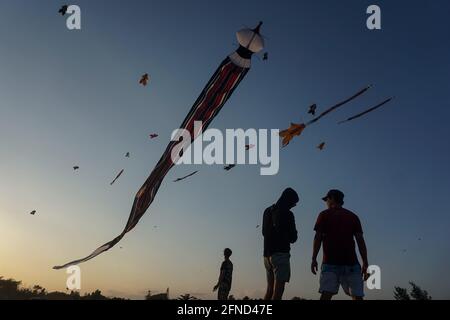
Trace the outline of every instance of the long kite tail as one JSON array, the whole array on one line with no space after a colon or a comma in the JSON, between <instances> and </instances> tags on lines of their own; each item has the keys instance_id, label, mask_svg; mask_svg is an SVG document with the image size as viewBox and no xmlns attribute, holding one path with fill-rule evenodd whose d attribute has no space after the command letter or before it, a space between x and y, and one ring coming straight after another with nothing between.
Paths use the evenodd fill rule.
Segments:
<instances>
[{"instance_id":1,"label":"long kite tail","mask_svg":"<svg viewBox=\"0 0 450 320\"><path fill-rule=\"evenodd\" d=\"M389 98L375 106L365 111L355 115L345 120L339 122L339 124L345 123L353 120L363 116L381 107L389 102L394 98L392 97L390 98Z\"/></svg>"},{"instance_id":2,"label":"long kite tail","mask_svg":"<svg viewBox=\"0 0 450 320\"><path fill-rule=\"evenodd\" d=\"M345 104L353 100L361 95L371 88L371 85L369 85L358 92L349 98L329 108L323 112L317 117L306 123L306 127L307 126L316 122L326 115Z\"/></svg>"},{"instance_id":3,"label":"long kite tail","mask_svg":"<svg viewBox=\"0 0 450 320\"><path fill-rule=\"evenodd\" d=\"M192 143L196 136L194 129L194 122L198 121L202 121L202 128L206 129L232 94L249 70L249 66L240 66L233 55L228 57L222 62L192 107L182 124L181 129L188 130L190 134ZM54 269L60 269L87 261L110 249L120 241L126 233L132 230L137 224L153 201L160 186L165 176L174 165L172 158L172 151L181 141L171 141L168 145L160 160L137 193L126 225L122 233L113 240L106 243L84 258L72 261L61 266L55 266Z\"/></svg>"}]
</instances>

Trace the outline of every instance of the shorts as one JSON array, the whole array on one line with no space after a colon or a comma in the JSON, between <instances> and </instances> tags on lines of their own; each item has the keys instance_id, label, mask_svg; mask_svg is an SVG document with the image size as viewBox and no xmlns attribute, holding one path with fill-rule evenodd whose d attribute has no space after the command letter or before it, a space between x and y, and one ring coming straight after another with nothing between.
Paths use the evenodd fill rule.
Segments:
<instances>
[{"instance_id":1,"label":"shorts","mask_svg":"<svg viewBox=\"0 0 450 320\"><path fill-rule=\"evenodd\" d=\"M353 297L364 297L364 283L360 265L346 266L323 264L321 268L320 282L320 286L319 293L324 293L337 294L339 290L339 286L341 286L346 294Z\"/></svg>"},{"instance_id":2,"label":"shorts","mask_svg":"<svg viewBox=\"0 0 450 320\"><path fill-rule=\"evenodd\" d=\"M275 253L269 257L264 257L264 263L266 270L266 274L268 283L272 283L275 279L276 282L289 282L291 274L290 267L290 253Z\"/></svg>"}]
</instances>

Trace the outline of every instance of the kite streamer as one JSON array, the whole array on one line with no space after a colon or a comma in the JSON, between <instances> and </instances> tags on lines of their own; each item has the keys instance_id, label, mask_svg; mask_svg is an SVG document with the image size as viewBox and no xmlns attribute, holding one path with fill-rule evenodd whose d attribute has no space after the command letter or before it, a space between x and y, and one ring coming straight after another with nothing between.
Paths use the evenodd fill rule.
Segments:
<instances>
[{"instance_id":1,"label":"kite streamer","mask_svg":"<svg viewBox=\"0 0 450 320\"><path fill-rule=\"evenodd\" d=\"M392 98L389 98L377 105L365 111L351 117L343 121L339 122L339 124L340 124L351 121L358 118L363 116L381 107L392 100L394 98L390 97Z\"/></svg>"},{"instance_id":2,"label":"kite streamer","mask_svg":"<svg viewBox=\"0 0 450 320\"><path fill-rule=\"evenodd\" d=\"M356 93L352 96L345 100L338 103L322 112L320 115L306 123L297 124L292 122L291 125L288 129L280 131L279 135L282 139L282 148L286 147L295 136L300 136L306 127L310 125L315 123L328 114L358 97L364 93L371 88L371 86L367 86ZM310 106L310 110L314 110L314 112L308 112L311 113L315 113L315 108L312 108L316 105Z\"/></svg>"},{"instance_id":3,"label":"kite streamer","mask_svg":"<svg viewBox=\"0 0 450 320\"><path fill-rule=\"evenodd\" d=\"M259 33L261 24L261 21L255 29L243 29L236 33L240 47L226 58L220 65L192 107L182 124L180 128L188 131L191 136L191 143L195 140L194 125L194 121L202 121L202 129L206 129L217 115L221 109L250 69L252 54L261 51L264 46L264 42ZM111 241L106 243L84 258L67 263L61 266L55 266L54 269L59 269L85 262L110 249L115 245L130 231L135 227L153 201L160 186L165 176L174 165L171 155L173 150L181 141L171 141L167 147L161 158L145 182L136 194L128 220L124 229L121 234Z\"/></svg>"}]
</instances>

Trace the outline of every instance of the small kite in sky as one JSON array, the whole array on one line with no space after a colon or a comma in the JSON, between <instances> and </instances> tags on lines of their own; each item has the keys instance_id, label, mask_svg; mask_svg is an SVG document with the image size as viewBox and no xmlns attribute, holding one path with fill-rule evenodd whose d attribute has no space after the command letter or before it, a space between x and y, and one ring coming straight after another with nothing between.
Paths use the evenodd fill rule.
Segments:
<instances>
[{"instance_id":1,"label":"small kite in sky","mask_svg":"<svg viewBox=\"0 0 450 320\"><path fill-rule=\"evenodd\" d=\"M256 228L259 228L260 226L261 225L257 225Z\"/></svg>"},{"instance_id":2,"label":"small kite in sky","mask_svg":"<svg viewBox=\"0 0 450 320\"><path fill-rule=\"evenodd\" d=\"M265 52L263 56L263 61L267 61L268 59L268 52Z\"/></svg>"},{"instance_id":3,"label":"small kite in sky","mask_svg":"<svg viewBox=\"0 0 450 320\"><path fill-rule=\"evenodd\" d=\"M291 123L291 125L288 129L280 131L279 135L282 139L282 147L286 147L295 136L300 136L304 129L308 126L318 121L326 115L347 103L358 97L367 91L371 86L367 86L349 98L329 108L324 111L318 116L305 124L304 123L300 124Z\"/></svg>"},{"instance_id":4,"label":"small kite in sky","mask_svg":"<svg viewBox=\"0 0 450 320\"><path fill-rule=\"evenodd\" d=\"M117 175L114 179L110 184L111 185L113 185L119 177L123 174L124 170L123 168Z\"/></svg>"},{"instance_id":5,"label":"small kite in sky","mask_svg":"<svg viewBox=\"0 0 450 320\"><path fill-rule=\"evenodd\" d=\"M310 106L309 109L308 114L312 114L310 115L315 116L316 112L317 106L318 105L314 104Z\"/></svg>"},{"instance_id":6,"label":"small kite in sky","mask_svg":"<svg viewBox=\"0 0 450 320\"><path fill-rule=\"evenodd\" d=\"M179 178L178 177L175 181L174 179L174 182L178 182L188 178L189 177L190 177L196 174L198 171L195 171L183 177Z\"/></svg>"},{"instance_id":7,"label":"small kite in sky","mask_svg":"<svg viewBox=\"0 0 450 320\"><path fill-rule=\"evenodd\" d=\"M68 8L68 5L64 5L59 9L58 13L62 13L60 14L64 16L67 12Z\"/></svg>"},{"instance_id":8,"label":"small kite in sky","mask_svg":"<svg viewBox=\"0 0 450 320\"><path fill-rule=\"evenodd\" d=\"M153 139L158 137L159 135L155 133L153 133L149 135L150 139Z\"/></svg>"},{"instance_id":9,"label":"small kite in sky","mask_svg":"<svg viewBox=\"0 0 450 320\"><path fill-rule=\"evenodd\" d=\"M73 169L75 171L79 169L79 166L74 166Z\"/></svg>"},{"instance_id":10,"label":"small kite in sky","mask_svg":"<svg viewBox=\"0 0 450 320\"><path fill-rule=\"evenodd\" d=\"M290 127L288 129L280 131L279 135L282 137L282 143L283 147L287 146L290 142L295 136L300 136L303 131L306 127L306 125L302 123L303 124L299 124L291 123Z\"/></svg>"},{"instance_id":11,"label":"small kite in sky","mask_svg":"<svg viewBox=\"0 0 450 320\"><path fill-rule=\"evenodd\" d=\"M325 142L320 143L317 147L318 149L322 151L323 150L325 146Z\"/></svg>"},{"instance_id":12,"label":"small kite in sky","mask_svg":"<svg viewBox=\"0 0 450 320\"><path fill-rule=\"evenodd\" d=\"M225 165L224 170L229 171L235 167L236 167L236 164L230 164L226 166Z\"/></svg>"},{"instance_id":13,"label":"small kite in sky","mask_svg":"<svg viewBox=\"0 0 450 320\"><path fill-rule=\"evenodd\" d=\"M255 147L256 146L252 144L248 144L245 146L245 150L247 150L251 149Z\"/></svg>"},{"instance_id":14,"label":"small kite in sky","mask_svg":"<svg viewBox=\"0 0 450 320\"><path fill-rule=\"evenodd\" d=\"M340 124L351 121L358 118L363 116L381 107L389 102L394 98L392 97L390 98L389 98L377 105L367 110L349 118L343 121L339 122L339 124Z\"/></svg>"},{"instance_id":15,"label":"small kite in sky","mask_svg":"<svg viewBox=\"0 0 450 320\"><path fill-rule=\"evenodd\" d=\"M148 73L146 73L143 75L142 76L139 82L141 84L144 86L147 86L149 80L149 76Z\"/></svg>"},{"instance_id":16,"label":"small kite in sky","mask_svg":"<svg viewBox=\"0 0 450 320\"><path fill-rule=\"evenodd\" d=\"M127 152L125 156L125 157L129 158L130 156L130 152Z\"/></svg>"},{"instance_id":17,"label":"small kite in sky","mask_svg":"<svg viewBox=\"0 0 450 320\"><path fill-rule=\"evenodd\" d=\"M30 212L30 215L35 215L36 214L36 210L34 210Z\"/></svg>"}]
</instances>

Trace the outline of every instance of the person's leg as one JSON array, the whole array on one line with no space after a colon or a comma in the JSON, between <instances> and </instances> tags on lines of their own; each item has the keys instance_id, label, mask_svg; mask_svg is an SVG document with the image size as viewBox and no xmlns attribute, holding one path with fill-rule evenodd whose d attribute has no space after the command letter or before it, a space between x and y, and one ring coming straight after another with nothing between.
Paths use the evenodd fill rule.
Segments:
<instances>
[{"instance_id":1,"label":"person's leg","mask_svg":"<svg viewBox=\"0 0 450 320\"><path fill-rule=\"evenodd\" d=\"M273 293L272 300L281 300L285 289L285 284L287 283L283 281L279 281L275 280L274 290Z\"/></svg>"},{"instance_id":2,"label":"person's leg","mask_svg":"<svg viewBox=\"0 0 450 320\"><path fill-rule=\"evenodd\" d=\"M270 258L266 257L264 259L264 263L266 271L267 287L266 293L264 299L265 300L271 300L273 295L274 289L274 275L272 266L270 262Z\"/></svg>"},{"instance_id":3,"label":"person's leg","mask_svg":"<svg viewBox=\"0 0 450 320\"><path fill-rule=\"evenodd\" d=\"M346 266L344 274L341 277L341 283L345 293L350 296L354 300L363 300L364 294L364 282L363 277L361 272L361 268L358 264L354 266Z\"/></svg>"},{"instance_id":4,"label":"person's leg","mask_svg":"<svg viewBox=\"0 0 450 320\"><path fill-rule=\"evenodd\" d=\"M230 289L225 285L220 285L218 291L218 300L228 300L228 297Z\"/></svg>"},{"instance_id":5,"label":"person's leg","mask_svg":"<svg viewBox=\"0 0 450 320\"><path fill-rule=\"evenodd\" d=\"M335 295L332 293L326 292L322 292L321 295L320 300L324 301L328 301L333 299L331 298Z\"/></svg>"},{"instance_id":6,"label":"person's leg","mask_svg":"<svg viewBox=\"0 0 450 320\"><path fill-rule=\"evenodd\" d=\"M290 253L277 253L272 256L271 259L274 271L275 280L274 289L272 300L281 300L284 293L286 283L290 280Z\"/></svg>"},{"instance_id":7,"label":"person's leg","mask_svg":"<svg viewBox=\"0 0 450 320\"><path fill-rule=\"evenodd\" d=\"M339 277L338 273L339 271L337 266L323 264L321 268L319 293L321 294L320 300L331 300L333 296L337 294L339 290Z\"/></svg>"}]
</instances>

